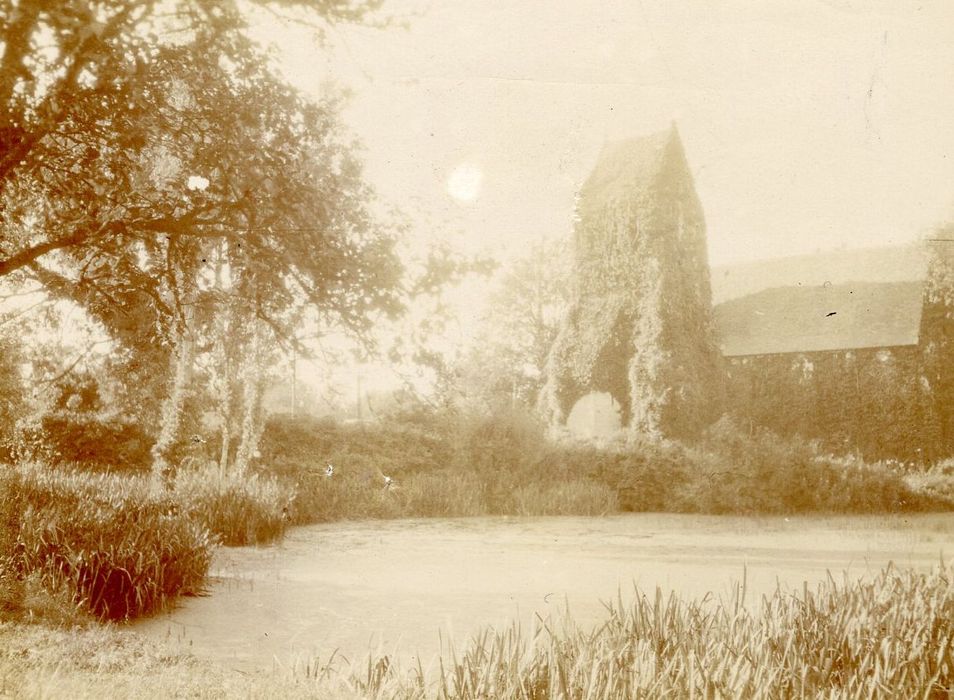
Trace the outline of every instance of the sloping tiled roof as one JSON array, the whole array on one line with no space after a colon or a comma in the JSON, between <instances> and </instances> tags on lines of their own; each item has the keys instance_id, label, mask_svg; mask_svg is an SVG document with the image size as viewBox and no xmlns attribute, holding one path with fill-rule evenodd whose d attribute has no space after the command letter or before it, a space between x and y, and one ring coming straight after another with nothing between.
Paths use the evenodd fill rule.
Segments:
<instances>
[{"instance_id":1,"label":"sloping tiled roof","mask_svg":"<svg viewBox=\"0 0 954 700\"><path fill-rule=\"evenodd\" d=\"M897 282L852 282L834 285L776 287L725 302L714 307L716 331L724 356L731 356L819 351L912 345L918 343L922 304L923 281Z\"/></svg>"}]
</instances>

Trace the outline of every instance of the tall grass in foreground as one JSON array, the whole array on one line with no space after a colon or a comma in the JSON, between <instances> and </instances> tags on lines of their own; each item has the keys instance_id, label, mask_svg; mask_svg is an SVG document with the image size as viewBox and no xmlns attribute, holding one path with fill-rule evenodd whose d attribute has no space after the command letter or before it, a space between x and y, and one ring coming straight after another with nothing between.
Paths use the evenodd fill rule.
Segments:
<instances>
[{"instance_id":1,"label":"tall grass in foreground","mask_svg":"<svg viewBox=\"0 0 954 700\"><path fill-rule=\"evenodd\" d=\"M156 612L177 596L201 590L216 544L241 545L270 541L282 535L288 523L287 509L294 493L273 477L224 473L214 469L180 471L172 491L167 492L147 476L58 470L24 464L21 468L0 467L0 612L18 610L27 592L25 582L99 619L126 619Z\"/></svg>"},{"instance_id":2,"label":"tall grass in foreground","mask_svg":"<svg viewBox=\"0 0 954 700\"><path fill-rule=\"evenodd\" d=\"M601 698L738 698L826 697L837 698L903 697L949 697L954 691L954 588L948 571L925 574L888 568L872 582L836 584L832 579L798 597L780 592L762 599L755 613L743 604L744 590L739 586L734 599L722 604L709 600L685 602L676 595L641 597L626 605L620 600L607 605L607 620L594 629L578 627L568 615L559 621L540 620L537 628L526 634L517 623L503 631L487 630L473 639L460 656L452 649L439 660L438 678L432 679L419 667L406 676L394 669L387 658L369 659L365 670L351 672L350 687L365 696L379 698ZM315 668L315 674L327 678L327 669Z\"/></svg>"},{"instance_id":3,"label":"tall grass in foreground","mask_svg":"<svg viewBox=\"0 0 954 700\"><path fill-rule=\"evenodd\" d=\"M946 698L954 691L954 593L950 570L925 574L888 568L872 582L836 585L833 579L797 596L778 592L746 607L741 587L729 602L689 601L660 595L609 604L603 624L583 629L567 617L540 621L526 632L518 625L479 633L459 654L452 648L430 666L402 670L386 656L377 655L358 666L348 666L331 659L289 672L285 669L245 675L107 625L66 629L0 621L0 694L21 697L132 698L173 697L474 699L479 698L565 699L692 698Z\"/></svg>"}]
</instances>

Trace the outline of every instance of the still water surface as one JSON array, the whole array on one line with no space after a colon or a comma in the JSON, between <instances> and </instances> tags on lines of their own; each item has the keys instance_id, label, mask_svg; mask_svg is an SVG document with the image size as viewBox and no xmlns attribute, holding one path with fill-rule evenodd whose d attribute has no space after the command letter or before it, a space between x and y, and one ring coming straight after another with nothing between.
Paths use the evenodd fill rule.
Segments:
<instances>
[{"instance_id":1,"label":"still water surface","mask_svg":"<svg viewBox=\"0 0 954 700\"><path fill-rule=\"evenodd\" d=\"M869 577L889 563L928 571L954 550L954 515L835 518L756 518L634 514L600 518L485 518L350 522L296 528L273 546L224 549L216 555L208 597L184 599L174 611L131 625L132 631L184 645L197 655L243 670L288 666L318 657L325 661L334 650L354 662L371 652L385 653L408 664L419 655L425 665L450 640L459 648L484 625L503 626L516 619L529 624L536 615L559 614L567 605L578 623L594 623L604 618L603 600L633 597L635 588L651 596L657 587L689 597L729 598L744 577L748 606L778 587L799 593L806 581L812 587L832 572L837 580Z\"/></svg>"}]
</instances>

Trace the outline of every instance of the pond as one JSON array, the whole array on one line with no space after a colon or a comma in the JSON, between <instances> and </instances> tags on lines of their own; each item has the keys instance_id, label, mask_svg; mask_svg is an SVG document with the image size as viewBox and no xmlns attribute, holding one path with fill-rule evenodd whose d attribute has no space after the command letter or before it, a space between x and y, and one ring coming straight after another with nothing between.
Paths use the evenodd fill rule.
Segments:
<instances>
[{"instance_id":1,"label":"pond","mask_svg":"<svg viewBox=\"0 0 954 700\"><path fill-rule=\"evenodd\" d=\"M326 661L333 651L355 662L371 652L385 653L407 665L419 655L425 666L448 640L459 648L484 625L504 626L517 619L529 625L536 615L558 614L567 607L579 623L594 623L604 618L603 600L633 597L634 587L652 597L656 588L697 599L707 594L727 600L744 578L749 606L777 588L800 593L805 583L812 587L832 573L837 581L869 577L889 563L928 571L954 550L954 514L878 517L784 518L633 514L599 518L482 518L347 522L296 528L273 546L223 549L216 555L208 596L185 599L171 612L132 624L130 630L187 646L193 653L241 670L287 666L319 658Z\"/></svg>"}]
</instances>

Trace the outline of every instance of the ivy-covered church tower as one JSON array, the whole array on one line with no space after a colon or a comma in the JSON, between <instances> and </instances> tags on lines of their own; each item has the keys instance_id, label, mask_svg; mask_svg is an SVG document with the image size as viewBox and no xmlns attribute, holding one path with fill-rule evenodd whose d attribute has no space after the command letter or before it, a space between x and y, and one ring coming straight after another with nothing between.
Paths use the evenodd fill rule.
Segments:
<instances>
[{"instance_id":1,"label":"ivy-covered church tower","mask_svg":"<svg viewBox=\"0 0 954 700\"><path fill-rule=\"evenodd\" d=\"M721 357L714 335L704 216L675 124L669 131L607 145L579 194L575 230L575 298L551 349L540 403L551 424L564 426L580 399L609 394L618 408L621 423L633 432L655 438L692 437L719 414L723 383Z\"/></svg>"}]
</instances>

